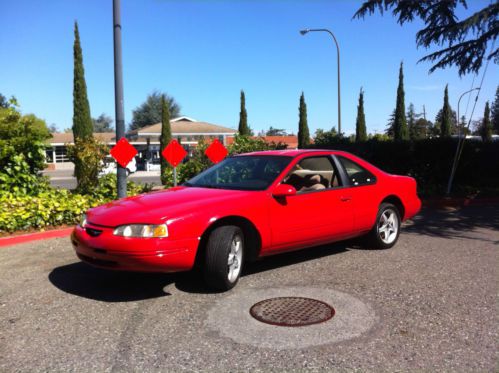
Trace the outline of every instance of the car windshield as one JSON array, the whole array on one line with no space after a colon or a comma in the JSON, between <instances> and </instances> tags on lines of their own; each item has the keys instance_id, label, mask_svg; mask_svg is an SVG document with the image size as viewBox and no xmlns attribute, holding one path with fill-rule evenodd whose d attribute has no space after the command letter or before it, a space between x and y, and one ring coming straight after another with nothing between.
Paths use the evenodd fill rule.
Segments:
<instances>
[{"instance_id":1,"label":"car windshield","mask_svg":"<svg viewBox=\"0 0 499 373\"><path fill-rule=\"evenodd\" d=\"M271 184L290 162L292 158L287 156L270 156L260 155L258 156L241 156L228 158L216 165L208 169L186 182L184 186L225 189L246 190L266 190Z\"/></svg>"}]
</instances>

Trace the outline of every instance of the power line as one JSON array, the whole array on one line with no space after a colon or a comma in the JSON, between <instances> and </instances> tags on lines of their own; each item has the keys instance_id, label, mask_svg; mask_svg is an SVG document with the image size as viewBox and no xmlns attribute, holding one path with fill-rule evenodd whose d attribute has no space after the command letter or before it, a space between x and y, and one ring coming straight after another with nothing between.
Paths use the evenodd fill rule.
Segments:
<instances>
[{"instance_id":1,"label":"power line","mask_svg":"<svg viewBox=\"0 0 499 373\"><path fill-rule=\"evenodd\" d=\"M447 195L449 195L451 189L454 176L457 169L458 165L464 146L464 142L466 138L466 135L464 135L461 140L461 137L458 138L458 143L453 164L451 171L447 188ZM470 126L473 115L475 110L479 95L481 91L484 80L488 67L491 58L488 58L485 66L480 84L478 88L473 107L466 129L468 132ZM495 42L495 38L492 44L491 52L494 50Z\"/></svg>"}]
</instances>

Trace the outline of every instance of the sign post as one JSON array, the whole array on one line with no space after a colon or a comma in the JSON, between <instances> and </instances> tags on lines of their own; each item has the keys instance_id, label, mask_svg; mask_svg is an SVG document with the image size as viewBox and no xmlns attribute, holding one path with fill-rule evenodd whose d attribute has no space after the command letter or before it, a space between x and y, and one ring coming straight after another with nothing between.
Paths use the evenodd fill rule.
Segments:
<instances>
[{"instance_id":1,"label":"sign post","mask_svg":"<svg viewBox=\"0 0 499 373\"><path fill-rule=\"evenodd\" d=\"M173 180L174 186L177 186L177 167L187 154L184 148L180 145L178 141L174 139L166 146L161 155L172 165L173 169Z\"/></svg>"}]
</instances>

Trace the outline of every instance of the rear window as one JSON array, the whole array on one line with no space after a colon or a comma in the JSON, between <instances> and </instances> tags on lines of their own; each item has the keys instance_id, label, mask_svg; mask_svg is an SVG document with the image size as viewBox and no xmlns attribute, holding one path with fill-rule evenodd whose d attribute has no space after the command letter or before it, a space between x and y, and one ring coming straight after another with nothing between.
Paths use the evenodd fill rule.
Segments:
<instances>
[{"instance_id":1,"label":"rear window","mask_svg":"<svg viewBox=\"0 0 499 373\"><path fill-rule=\"evenodd\" d=\"M346 172L350 183L353 186L357 186L373 184L376 182L375 176L367 170L355 162L345 157L341 156L336 156L342 165Z\"/></svg>"}]
</instances>

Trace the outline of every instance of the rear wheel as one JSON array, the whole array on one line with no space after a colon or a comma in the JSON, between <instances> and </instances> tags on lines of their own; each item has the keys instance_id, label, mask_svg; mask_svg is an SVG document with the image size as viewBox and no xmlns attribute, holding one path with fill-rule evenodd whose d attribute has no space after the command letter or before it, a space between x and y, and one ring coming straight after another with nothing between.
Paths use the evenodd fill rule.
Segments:
<instances>
[{"instance_id":1,"label":"rear wheel","mask_svg":"<svg viewBox=\"0 0 499 373\"><path fill-rule=\"evenodd\" d=\"M368 239L370 246L376 249L387 249L393 247L396 243L399 237L401 220L399 210L393 204L387 203L382 203L377 214L376 222L370 233L368 235Z\"/></svg>"},{"instance_id":2,"label":"rear wheel","mask_svg":"<svg viewBox=\"0 0 499 373\"><path fill-rule=\"evenodd\" d=\"M205 254L204 273L205 280L209 287L216 290L226 291L234 287L238 282L242 269L244 257L244 236L242 230L236 226L222 226L213 230L210 235L208 240Z\"/></svg>"}]
</instances>

